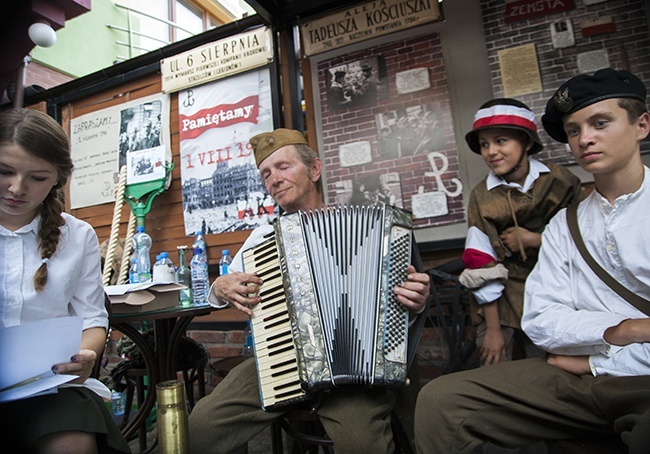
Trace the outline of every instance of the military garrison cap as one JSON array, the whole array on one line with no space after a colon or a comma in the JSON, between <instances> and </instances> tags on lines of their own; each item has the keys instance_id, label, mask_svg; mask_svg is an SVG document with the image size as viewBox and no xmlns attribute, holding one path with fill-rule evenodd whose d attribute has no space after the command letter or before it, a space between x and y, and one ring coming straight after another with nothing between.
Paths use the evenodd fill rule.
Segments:
<instances>
[{"instance_id":1,"label":"military garrison cap","mask_svg":"<svg viewBox=\"0 0 650 454\"><path fill-rule=\"evenodd\" d=\"M250 140L253 150L257 166L259 167L264 160L274 152L283 147L288 145L303 144L308 144L304 136L300 131L281 128L279 128L271 132L267 132L255 135Z\"/></svg>"},{"instance_id":2,"label":"military garrison cap","mask_svg":"<svg viewBox=\"0 0 650 454\"><path fill-rule=\"evenodd\" d=\"M582 109L594 103L613 98L634 98L646 102L646 87L640 79L628 71L624 70L619 71L609 68L596 71L593 75L581 74L570 79L561 86L547 104L545 113L542 117L542 123L547 133L554 139L563 143L567 143L568 139L565 133L562 120L564 116Z\"/></svg>"}]
</instances>

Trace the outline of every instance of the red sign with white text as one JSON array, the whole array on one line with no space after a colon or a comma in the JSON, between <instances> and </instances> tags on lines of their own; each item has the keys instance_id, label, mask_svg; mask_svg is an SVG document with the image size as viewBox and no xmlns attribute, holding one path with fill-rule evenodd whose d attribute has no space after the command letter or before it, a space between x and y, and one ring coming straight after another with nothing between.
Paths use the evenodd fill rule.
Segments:
<instances>
[{"instance_id":1,"label":"red sign with white text","mask_svg":"<svg viewBox=\"0 0 650 454\"><path fill-rule=\"evenodd\" d=\"M223 128L245 122L257 124L259 113L259 99L258 95L253 95L245 98L237 103L233 104L223 104L203 109L191 115L187 116L179 113L180 129L180 136L181 140L192 139L197 137L207 130L217 127Z\"/></svg>"},{"instance_id":2,"label":"red sign with white text","mask_svg":"<svg viewBox=\"0 0 650 454\"><path fill-rule=\"evenodd\" d=\"M505 22L511 22L532 18L575 9L574 0L519 0L517 1L506 3L506 13Z\"/></svg>"}]
</instances>

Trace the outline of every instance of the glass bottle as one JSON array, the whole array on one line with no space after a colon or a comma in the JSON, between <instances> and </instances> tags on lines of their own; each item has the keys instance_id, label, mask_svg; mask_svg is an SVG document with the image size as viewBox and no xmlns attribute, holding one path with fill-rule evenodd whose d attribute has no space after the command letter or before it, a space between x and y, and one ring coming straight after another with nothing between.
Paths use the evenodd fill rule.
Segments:
<instances>
[{"instance_id":1,"label":"glass bottle","mask_svg":"<svg viewBox=\"0 0 650 454\"><path fill-rule=\"evenodd\" d=\"M192 285L191 278L191 273L190 269L187 265L187 246L177 246L179 261L179 265L176 271L176 282L187 287L180 290L180 299L179 303L181 307L187 307L192 306L192 298L191 289Z\"/></svg>"}]
</instances>

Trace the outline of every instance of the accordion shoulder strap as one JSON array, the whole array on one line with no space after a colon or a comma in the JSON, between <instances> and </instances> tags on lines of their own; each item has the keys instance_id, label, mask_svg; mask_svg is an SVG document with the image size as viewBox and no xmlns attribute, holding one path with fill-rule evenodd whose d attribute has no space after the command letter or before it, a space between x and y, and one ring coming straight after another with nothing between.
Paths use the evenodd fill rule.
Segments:
<instances>
[{"instance_id":1,"label":"accordion shoulder strap","mask_svg":"<svg viewBox=\"0 0 650 454\"><path fill-rule=\"evenodd\" d=\"M570 205L567 209L567 223L572 237L582 257L598 277L614 291L620 296L645 314L650 316L650 301L647 300L631 291L610 275L592 256L589 252L584 242L580 232L577 217L577 213L578 203Z\"/></svg>"}]
</instances>

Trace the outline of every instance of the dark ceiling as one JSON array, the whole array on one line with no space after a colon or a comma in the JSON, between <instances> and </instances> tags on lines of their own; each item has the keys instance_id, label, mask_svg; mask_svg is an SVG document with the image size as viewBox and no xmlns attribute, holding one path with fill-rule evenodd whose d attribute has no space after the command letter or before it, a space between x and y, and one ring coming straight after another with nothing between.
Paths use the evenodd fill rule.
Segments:
<instances>
[{"instance_id":1,"label":"dark ceiling","mask_svg":"<svg viewBox=\"0 0 650 454\"><path fill-rule=\"evenodd\" d=\"M253 8L268 22L281 27L296 22L297 20L347 6L352 4L359 3L359 1L331 0L245 0Z\"/></svg>"},{"instance_id":2,"label":"dark ceiling","mask_svg":"<svg viewBox=\"0 0 650 454\"><path fill-rule=\"evenodd\" d=\"M46 21L55 31L63 27L67 21L91 9L91 0L1 0L0 5L0 98L9 84L14 80L17 69L21 66L23 60L35 46L29 37L28 30L33 23L39 21Z\"/></svg>"}]
</instances>

